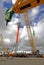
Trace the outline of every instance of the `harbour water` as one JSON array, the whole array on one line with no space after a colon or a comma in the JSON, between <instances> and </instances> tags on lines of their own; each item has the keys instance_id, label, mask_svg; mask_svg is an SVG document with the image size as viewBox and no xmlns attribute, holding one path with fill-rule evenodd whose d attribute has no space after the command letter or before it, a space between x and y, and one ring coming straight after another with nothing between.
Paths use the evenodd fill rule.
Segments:
<instances>
[{"instance_id":1,"label":"harbour water","mask_svg":"<svg viewBox=\"0 0 44 65\"><path fill-rule=\"evenodd\" d=\"M17 57L13 58L11 57L7 59L6 57L0 57L0 65L44 65L44 58L30 58L32 57L28 58L15 58Z\"/></svg>"}]
</instances>

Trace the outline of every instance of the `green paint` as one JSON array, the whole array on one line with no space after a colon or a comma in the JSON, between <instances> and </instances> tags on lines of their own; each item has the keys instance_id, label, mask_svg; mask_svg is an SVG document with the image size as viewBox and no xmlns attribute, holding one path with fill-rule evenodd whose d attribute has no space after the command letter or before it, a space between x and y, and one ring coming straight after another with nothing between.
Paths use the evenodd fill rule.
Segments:
<instances>
[{"instance_id":1,"label":"green paint","mask_svg":"<svg viewBox=\"0 0 44 65\"><path fill-rule=\"evenodd\" d=\"M10 9L8 9L5 13L5 17L8 22L10 22L12 18L12 16L14 13L12 10L9 12Z\"/></svg>"}]
</instances>

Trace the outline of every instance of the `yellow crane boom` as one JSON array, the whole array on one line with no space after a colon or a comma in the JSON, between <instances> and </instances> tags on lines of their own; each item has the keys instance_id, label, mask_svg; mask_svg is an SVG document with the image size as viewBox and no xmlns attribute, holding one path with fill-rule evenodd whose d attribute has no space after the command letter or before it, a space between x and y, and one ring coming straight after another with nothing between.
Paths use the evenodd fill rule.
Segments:
<instances>
[{"instance_id":1,"label":"yellow crane boom","mask_svg":"<svg viewBox=\"0 0 44 65\"><path fill-rule=\"evenodd\" d=\"M27 11L28 10L40 5L44 4L44 0L17 0L15 4L13 5L11 9L16 13L22 13Z\"/></svg>"},{"instance_id":2,"label":"yellow crane boom","mask_svg":"<svg viewBox=\"0 0 44 65\"><path fill-rule=\"evenodd\" d=\"M6 24L7 26L8 22L10 22L13 14L16 13L21 14L19 13L23 13L37 6L44 4L44 0L17 0L15 4L9 9L5 12L5 16Z\"/></svg>"}]
</instances>

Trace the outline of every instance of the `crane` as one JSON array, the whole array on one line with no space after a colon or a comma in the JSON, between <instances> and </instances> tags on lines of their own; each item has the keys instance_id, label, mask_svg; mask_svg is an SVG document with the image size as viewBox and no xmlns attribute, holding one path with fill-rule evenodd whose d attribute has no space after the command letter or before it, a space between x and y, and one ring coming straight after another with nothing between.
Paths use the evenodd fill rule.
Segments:
<instances>
[{"instance_id":1,"label":"crane","mask_svg":"<svg viewBox=\"0 0 44 65\"><path fill-rule=\"evenodd\" d=\"M2 34L0 34L0 39L2 43L2 46L3 56L6 56L7 58L13 54L11 53L9 53L7 48L5 47L4 42L4 38Z\"/></svg>"},{"instance_id":2,"label":"crane","mask_svg":"<svg viewBox=\"0 0 44 65\"><path fill-rule=\"evenodd\" d=\"M37 6L44 4L44 0L17 0L15 4L5 12L5 16L6 24L7 26L8 22L10 22L13 14L16 13L21 14L19 13L23 13Z\"/></svg>"},{"instance_id":3,"label":"crane","mask_svg":"<svg viewBox=\"0 0 44 65\"><path fill-rule=\"evenodd\" d=\"M24 13L25 21L28 34L28 38L32 37L31 38L30 41L29 39L32 50L32 54L38 54L39 52L40 51L36 49L36 46L34 36L32 34L29 21L27 11L37 6L44 4L44 0L17 0L15 4L9 9L6 11L5 16L6 24L7 26L8 22L10 22L13 14L16 13L21 14L19 13Z\"/></svg>"},{"instance_id":4,"label":"crane","mask_svg":"<svg viewBox=\"0 0 44 65\"><path fill-rule=\"evenodd\" d=\"M35 42L36 44L35 39L35 35L33 35L31 30L30 23L28 17L28 12L25 12L24 15L25 22L27 31L28 36L30 45L31 45L32 53L33 54L39 54L39 50L37 50L36 46Z\"/></svg>"},{"instance_id":5,"label":"crane","mask_svg":"<svg viewBox=\"0 0 44 65\"><path fill-rule=\"evenodd\" d=\"M18 43L18 39L20 27L20 21L18 24L18 29L16 35L16 43Z\"/></svg>"},{"instance_id":6,"label":"crane","mask_svg":"<svg viewBox=\"0 0 44 65\"><path fill-rule=\"evenodd\" d=\"M18 22L18 24L17 29L18 27L16 34L16 41L15 52L17 51L18 46L19 34L20 26L20 22Z\"/></svg>"},{"instance_id":7,"label":"crane","mask_svg":"<svg viewBox=\"0 0 44 65\"><path fill-rule=\"evenodd\" d=\"M2 43L2 50L4 55L8 52L6 48L5 49L4 40L2 33L0 36L0 39Z\"/></svg>"}]
</instances>

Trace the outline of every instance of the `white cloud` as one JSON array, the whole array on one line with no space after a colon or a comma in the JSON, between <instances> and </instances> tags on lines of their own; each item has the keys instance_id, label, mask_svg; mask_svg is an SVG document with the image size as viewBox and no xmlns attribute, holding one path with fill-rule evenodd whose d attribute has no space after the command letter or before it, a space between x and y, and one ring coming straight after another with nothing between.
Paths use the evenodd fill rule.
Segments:
<instances>
[{"instance_id":1,"label":"white cloud","mask_svg":"<svg viewBox=\"0 0 44 65\"><path fill-rule=\"evenodd\" d=\"M25 37L27 34L26 26L24 26L24 27L21 34L21 38Z\"/></svg>"},{"instance_id":2,"label":"white cloud","mask_svg":"<svg viewBox=\"0 0 44 65\"><path fill-rule=\"evenodd\" d=\"M5 38L4 41L4 43L9 44L10 43L10 39L9 38Z\"/></svg>"},{"instance_id":3,"label":"white cloud","mask_svg":"<svg viewBox=\"0 0 44 65\"><path fill-rule=\"evenodd\" d=\"M29 12L30 16L33 17L31 16L36 16L38 14L39 10L39 6L34 8L30 11L32 12Z\"/></svg>"},{"instance_id":4,"label":"white cloud","mask_svg":"<svg viewBox=\"0 0 44 65\"><path fill-rule=\"evenodd\" d=\"M20 21L18 20L20 19L16 18L13 17L11 21L12 22L9 22L6 28L8 28L6 30L7 32L7 30L11 32L16 31L17 31L17 23Z\"/></svg>"},{"instance_id":5,"label":"white cloud","mask_svg":"<svg viewBox=\"0 0 44 65\"><path fill-rule=\"evenodd\" d=\"M11 25L9 28L9 30L13 31L17 29L17 25Z\"/></svg>"},{"instance_id":6,"label":"white cloud","mask_svg":"<svg viewBox=\"0 0 44 65\"><path fill-rule=\"evenodd\" d=\"M12 4L15 4L17 0L12 0Z\"/></svg>"},{"instance_id":7,"label":"white cloud","mask_svg":"<svg viewBox=\"0 0 44 65\"><path fill-rule=\"evenodd\" d=\"M26 39L24 40L28 40L28 36L24 38Z\"/></svg>"},{"instance_id":8,"label":"white cloud","mask_svg":"<svg viewBox=\"0 0 44 65\"><path fill-rule=\"evenodd\" d=\"M39 21L39 22L36 27L35 25L34 28L34 29L37 36L41 34L39 33L43 34L42 33L44 26L43 20Z\"/></svg>"},{"instance_id":9,"label":"white cloud","mask_svg":"<svg viewBox=\"0 0 44 65\"><path fill-rule=\"evenodd\" d=\"M3 33L8 34L12 34L12 32L8 30L7 30Z\"/></svg>"}]
</instances>

